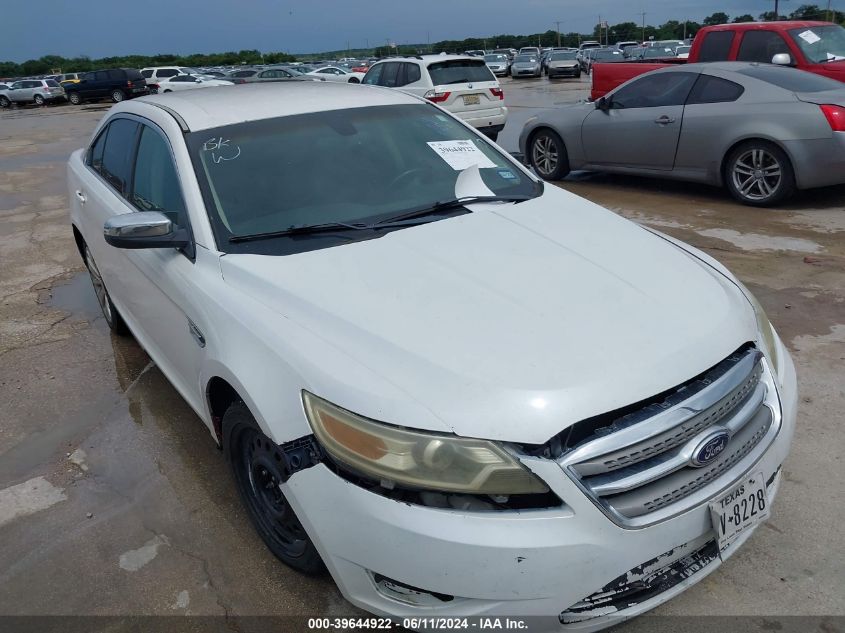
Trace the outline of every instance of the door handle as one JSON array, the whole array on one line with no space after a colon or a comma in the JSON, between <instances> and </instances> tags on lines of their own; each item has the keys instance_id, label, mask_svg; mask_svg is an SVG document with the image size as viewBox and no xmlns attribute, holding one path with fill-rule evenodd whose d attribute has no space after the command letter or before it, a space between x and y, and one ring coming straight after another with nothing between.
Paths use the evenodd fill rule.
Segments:
<instances>
[{"instance_id":1,"label":"door handle","mask_svg":"<svg viewBox=\"0 0 845 633\"><path fill-rule=\"evenodd\" d=\"M77 189L75 193L81 204L85 204L86 200L86 197L82 191L78 190Z\"/></svg>"},{"instance_id":2,"label":"door handle","mask_svg":"<svg viewBox=\"0 0 845 633\"><path fill-rule=\"evenodd\" d=\"M661 125L665 125L676 122L675 121L675 119L670 117L666 115L663 115L659 117L653 121L657 124Z\"/></svg>"}]
</instances>

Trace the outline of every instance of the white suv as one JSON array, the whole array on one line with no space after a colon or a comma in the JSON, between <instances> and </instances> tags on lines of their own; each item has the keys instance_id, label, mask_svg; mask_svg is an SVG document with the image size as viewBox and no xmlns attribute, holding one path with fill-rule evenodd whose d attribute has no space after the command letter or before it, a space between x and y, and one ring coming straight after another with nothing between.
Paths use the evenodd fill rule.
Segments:
<instances>
[{"instance_id":1,"label":"white suv","mask_svg":"<svg viewBox=\"0 0 845 633\"><path fill-rule=\"evenodd\" d=\"M202 76L203 74L197 69L186 67L167 66L165 67L149 67L141 69L141 73L145 80L152 94L157 94L160 83L178 75L189 75Z\"/></svg>"},{"instance_id":2,"label":"white suv","mask_svg":"<svg viewBox=\"0 0 845 633\"><path fill-rule=\"evenodd\" d=\"M508 110L504 103L504 93L496 78L487 66L483 58L468 56L444 55L429 55L424 56L386 59L373 65L363 78L362 83L400 89L404 91L427 99L445 108L495 141L506 122Z\"/></svg>"}]
</instances>

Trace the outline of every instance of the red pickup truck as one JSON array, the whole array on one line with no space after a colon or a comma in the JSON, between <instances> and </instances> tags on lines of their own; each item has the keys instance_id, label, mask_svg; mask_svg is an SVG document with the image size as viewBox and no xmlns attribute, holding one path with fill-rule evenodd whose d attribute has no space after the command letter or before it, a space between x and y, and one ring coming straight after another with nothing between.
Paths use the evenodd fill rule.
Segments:
<instances>
[{"instance_id":1,"label":"red pickup truck","mask_svg":"<svg viewBox=\"0 0 845 633\"><path fill-rule=\"evenodd\" d=\"M739 61L782 64L787 65L845 82L845 28L834 23L813 21L780 21L773 22L728 24L703 28L697 33L686 63L726 61ZM660 62L625 62L621 63L596 63L593 68L591 98L597 99L634 77L668 65ZM670 63L683 63L682 59Z\"/></svg>"}]
</instances>

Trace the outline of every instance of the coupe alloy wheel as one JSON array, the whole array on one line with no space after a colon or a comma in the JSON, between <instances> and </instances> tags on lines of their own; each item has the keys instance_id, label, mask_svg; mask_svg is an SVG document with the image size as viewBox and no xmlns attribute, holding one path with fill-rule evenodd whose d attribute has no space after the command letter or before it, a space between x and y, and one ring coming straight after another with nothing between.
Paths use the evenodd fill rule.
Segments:
<instances>
[{"instance_id":1,"label":"coupe alloy wheel","mask_svg":"<svg viewBox=\"0 0 845 633\"><path fill-rule=\"evenodd\" d=\"M751 201L763 201L776 193L781 184L783 173L782 167L777 158L763 148L753 148L741 154L734 163L732 174L732 181L737 191L744 197Z\"/></svg>"}]
</instances>

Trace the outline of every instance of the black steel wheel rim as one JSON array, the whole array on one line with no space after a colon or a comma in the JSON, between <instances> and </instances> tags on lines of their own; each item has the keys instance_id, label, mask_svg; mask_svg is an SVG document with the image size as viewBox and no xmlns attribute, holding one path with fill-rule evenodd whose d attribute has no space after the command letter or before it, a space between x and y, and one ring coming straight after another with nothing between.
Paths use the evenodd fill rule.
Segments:
<instances>
[{"instance_id":1,"label":"black steel wheel rim","mask_svg":"<svg viewBox=\"0 0 845 633\"><path fill-rule=\"evenodd\" d=\"M251 513L265 535L289 557L296 558L305 554L308 544L308 538L305 531L279 486L283 479L284 466L285 460L279 448L255 429L245 428L238 434L236 449L236 467L237 481Z\"/></svg>"}]
</instances>

